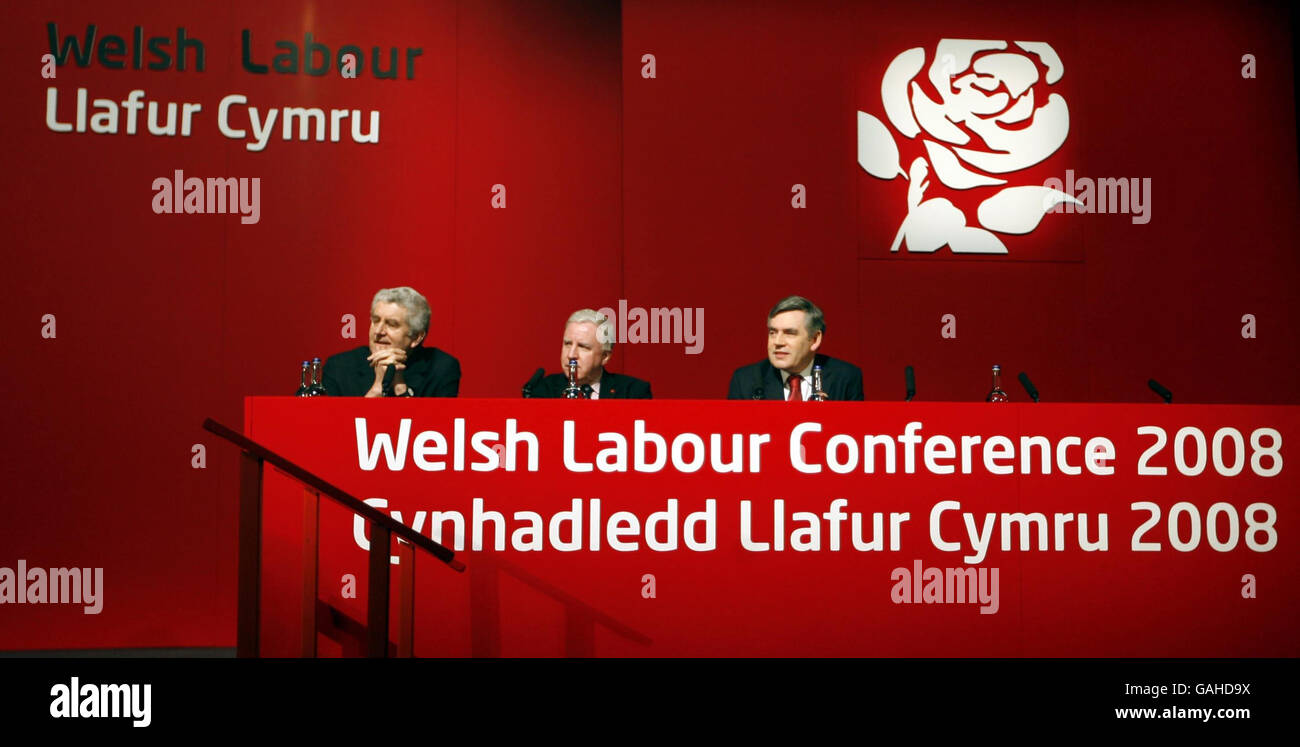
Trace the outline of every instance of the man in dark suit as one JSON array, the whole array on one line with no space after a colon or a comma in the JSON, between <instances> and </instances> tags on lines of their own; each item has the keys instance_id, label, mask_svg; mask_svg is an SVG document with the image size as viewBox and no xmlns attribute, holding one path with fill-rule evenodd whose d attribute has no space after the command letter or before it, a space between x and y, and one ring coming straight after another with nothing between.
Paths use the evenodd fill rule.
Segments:
<instances>
[{"instance_id":1,"label":"man in dark suit","mask_svg":"<svg viewBox=\"0 0 1300 747\"><path fill-rule=\"evenodd\" d=\"M457 359L442 350L420 346L427 334L431 313L426 298L410 287L381 289L372 300L370 317L369 344L332 356L325 362L322 380L328 395L373 397L392 396L455 397L458 393L460 369Z\"/></svg>"},{"instance_id":2,"label":"man in dark suit","mask_svg":"<svg viewBox=\"0 0 1300 747\"><path fill-rule=\"evenodd\" d=\"M591 309L583 309L573 313L566 322L561 355L561 373L547 376L532 387L530 396L536 398L561 398L568 385L568 363L571 358L577 361L576 382L585 399L652 399L650 384L640 379L607 371L605 367L612 355L613 343L613 328L605 316Z\"/></svg>"},{"instance_id":3,"label":"man in dark suit","mask_svg":"<svg viewBox=\"0 0 1300 747\"><path fill-rule=\"evenodd\" d=\"M863 400L862 372L857 366L816 352L822 344L825 325L823 313L814 303L800 296L790 296L775 305L768 315L768 356L766 360L738 368L734 373L730 383L728 399L759 399L797 401L810 401L813 397L812 372L815 365L822 367L822 400Z\"/></svg>"}]
</instances>

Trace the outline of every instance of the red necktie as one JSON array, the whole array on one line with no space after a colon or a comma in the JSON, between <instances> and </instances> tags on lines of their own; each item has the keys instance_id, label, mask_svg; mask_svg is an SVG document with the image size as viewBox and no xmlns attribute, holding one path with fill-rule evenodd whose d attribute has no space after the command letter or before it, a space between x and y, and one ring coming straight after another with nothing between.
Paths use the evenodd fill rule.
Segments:
<instances>
[{"instance_id":1,"label":"red necktie","mask_svg":"<svg viewBox=\"0 0 1300 747\"><path fill-rule=\"evenodd\" d=\"M803 400L801 388L802 376L798 375L791 375L788 379L788 385L790 390L790 394L787 401L794 402L802 402Z\"/></svg>"}]
</instances>

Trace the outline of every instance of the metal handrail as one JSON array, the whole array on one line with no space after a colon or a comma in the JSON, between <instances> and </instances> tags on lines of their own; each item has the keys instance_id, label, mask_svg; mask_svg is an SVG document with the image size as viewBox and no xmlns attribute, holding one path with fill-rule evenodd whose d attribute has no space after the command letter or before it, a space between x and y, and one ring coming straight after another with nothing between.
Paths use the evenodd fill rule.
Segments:
<instances>
[{"instance_id":1,"label":"metal handrail","mask_svg":"<svg viewBox=\"0 0 1300 747\"><path fill-rule=\"evenodd\" d=\"M452 550L396 521L348 493L239 433L209 418L202 424L206 430L240 447L239 552L238 563L237 656L257 657L260 649L261 532L263 466L266 462L310 489L306 517L312 526L304 549L309 555L304 589L303 656L315 656L317 603L316 595L316 518L320 495L324 495L371 523L369 562L368 616L365 639L366 650L370 656L387 657L389 650L388 636L391 538L395 536L405 541L398 543L399 556L406 560L406 569L402 574L399 607L399 655L411 655L413 651L414 547L420 547L457 572L463 572L466 566L455 558Z\"/></svg>"},{"instance_id":2,"label":"metal handrail","mask_svg":"<svg viewBox=\"0 0 1300 747\"><path fill-rule=\"evenodd\" d=\"M398 522L357 498L237 432L209 418L204 421L203 428L237 445L242 449L273 465L278 469L322 494L328 496L348 509L416 546L429 552L457 572L463 572L466 565L454 559L454 551Z\"/></svg>"}]
</instances>

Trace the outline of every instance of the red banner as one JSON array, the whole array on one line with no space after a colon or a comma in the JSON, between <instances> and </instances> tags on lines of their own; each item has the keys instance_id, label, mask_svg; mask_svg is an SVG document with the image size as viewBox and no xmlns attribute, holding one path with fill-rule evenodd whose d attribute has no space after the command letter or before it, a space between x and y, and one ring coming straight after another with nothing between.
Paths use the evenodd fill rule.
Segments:
<instances>
[{"instance_id":1,"label":"red banner","mask_svg":"<svg viewBox=\"0 0 1300 747\"><path fill-rule=\"evenodd\" d=\"M422 656L502 655L689 656L1298 656L1295 479L1286 469L1287 445L1300 435L1300 407L906 403L830 403L793 407L780 402L247 399L249 436L456 551L469 570L459 575L417 551L415 652ZM263 653L295 655L302 596L302 487L269 469L265 491ZM368 527L326 500L320 511L320 598L359 622L365 621Z\"/></svg>"}]
</instances>

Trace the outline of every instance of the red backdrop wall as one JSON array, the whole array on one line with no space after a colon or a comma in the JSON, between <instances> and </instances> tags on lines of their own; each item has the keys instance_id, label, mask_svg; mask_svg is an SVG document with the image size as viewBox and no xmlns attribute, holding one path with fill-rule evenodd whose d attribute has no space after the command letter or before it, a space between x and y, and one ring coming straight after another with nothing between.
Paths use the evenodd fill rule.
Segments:
<instances>
[{"instance_id":1,"label":"red backdrop wall","mask_svg":"<svg viewBox=\"0 0 1300 747\"><path fill-rule=\"evenodd\" d=\"M1150 401L1146 378L1160 378L1182 402L1297 403L1297 166L1292 44L1284 9L1255 5L1019 2L935 10L908 3L628 3L485 2L113 4L32 2L10 10L9 42L0 47L8 267L0 307L9 328L2 409L7 429L0 565L103 566L109 588L103 614L88 617L57 606L8 607L0 617L0 649L233 644L235 453L204 438L203 417L239 424L243 396L293 391L298 360L357 345L340 335L344 313L364 318L375 289L410 283L431 299L431 342L461 359L461 396L511 397L536 365L553 369L563 318L576 307L614 305L704 308L704 351L689 356L682 345L625 345L611 366L651 380L658 398L722 397L732 369L762 357L764 313L777 298L797 291L827 311L826 351L863 366L867 399L899 399L903 365L916 365L920 400L979 400L990 363L1030 372L1046 398L1058 401ZM856 164L856 111L880 114L879 77L897 53L945 38L1044 40L1060 52L1071 119L1067 144L1029 175L1151 178L1151 222L1135 226L1127 215L1048 215L1035 233L1010 239L1007 257L890 254L888 244L903 214L902 182L873 179ZM217 102L239 92L255 107L314 106L381 111L379 144L283 141L277 136L258 153L216 131ZM205 69L150 71L63 64L52 81L39 74L50 21L64 38L96 23L101 33L175 36L178 25L205 44ZM66 108L78 87L117 101L137 87L151 100L202 103L191 137L53 132L44 124L45 89L53 85ZM412 80L359 77L248 74L239 63L241 29L265 62L276 39L422 48ZM151 182L178 169L197 177L261 177L261 222L243 226L234 215L154 215ZM942 315L956 316L957 338L940 337ZM206 469L191 468L193 445L207 445ZM507 208L490 207L494 184L506 186ZM56 315L57 337L42 338L42 315ZM807 208L791 207L792 185L805 185ZM1256 316L1257 337L1242 338L1242 315ZM1257 78L1241 76L1245 54L1255 57ZM645 54L655 56L655 78L642 77Z\"/></svg>"}]
</instances>

